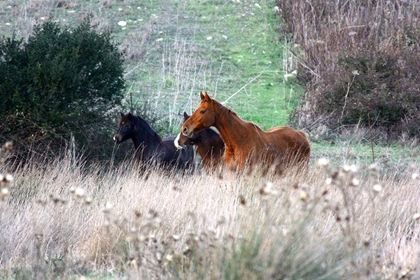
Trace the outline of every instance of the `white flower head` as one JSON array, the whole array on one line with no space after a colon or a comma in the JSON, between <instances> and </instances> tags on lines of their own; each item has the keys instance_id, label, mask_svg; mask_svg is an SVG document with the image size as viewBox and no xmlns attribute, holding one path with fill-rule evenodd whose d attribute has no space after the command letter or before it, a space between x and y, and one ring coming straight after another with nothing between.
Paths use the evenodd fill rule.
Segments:
<instances>
[{"instance_id":1,"label":"white flower head","mask_svg":"<svg viewBox=\"0 0 420 280\"><path fill-rule=\"evenodd\" d=\"M329 160L325 158L320 158L319 160L318 158L317 164L322 167L324 167L328 165L329 164Z\"/></svg>"},{"instance_id":2,"label":"white flower head","mask_svg":"<svg viewBox=\"0 0 420 280\"><path fill-rule=\"evenodd\" d=\"M375 192L380 192L382 190L382 186L378 184L376 184L372 187Z\"/></svg>"}]
</instances>

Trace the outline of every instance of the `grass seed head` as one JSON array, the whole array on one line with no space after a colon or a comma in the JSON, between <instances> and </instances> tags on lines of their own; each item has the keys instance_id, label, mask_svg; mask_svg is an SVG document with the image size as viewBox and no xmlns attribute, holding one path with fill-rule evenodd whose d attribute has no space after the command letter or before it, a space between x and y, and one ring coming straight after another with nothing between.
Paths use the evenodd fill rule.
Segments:
<instances>
[{"instance_id":1,"label":"grass seed head","mask_svg":"<svg viewBox=\"0 0 420 280\"><path fill-rule=\"evenodd\" d=\"M382 190L382 186L378 184L376 184L372 187L375 192L380 192Z\"/></svg>"},{"instance_id":2,"label":"grass seed head","mask_svg":"<svg viewBox=\"0 0 420 280\"><path fill-rule=\"evenodd\" d=\"M161 219L157 217L154 219L153 218L152 227L156 228L156 229L160 227L161 223Z\"/></svg>"},{"instance_id":3,"label":"grass seed head","mask_svg":"<svg viewBox=\"0 0 420 280\"><path fill-rule=\"evenodd\" d=\"M52 194L51 193L50 197L54 204L55 202L55 204L61 201L60 197L56 195Z\"/></svg>"},{"instance_id":4,"label":"grass seed head","mask_svg":"<svg viewBox=\"0 0 420 280\"><path fill-rule=\"evenodd\" d=\"M106 202L105 208L103 210L104 213L110 213L113 207L113 206L112 204L108 202L107 204Z\"/></svg>"},{"instance_id":5,"label":"grass seed head","mask_svg":"<svg viewBox=\"0 0 420 280\"><path fill-rule=\"evenodd\" d=\"M374 164L369 165L368 169L374 172L378 172L379 171L379 167L377 163L372 163Z\"/></svg>"},{"instance_id":6,"label":"grass seed head","mask_svg":"<svg viewBox=\"0 0 420 280\"><path fill-rule=\"evenodd\" d=\"M86 205L90 205L92 201L93 200L89 197L86 197L84 201L84 202Z\"/></svg>"},{"instance_id":7,"label":"grass seed head","mask_svg":"<svg viewBox=\"0 0 420 280\"><path fill-rule=\"evenodd\" d=\"M244 196L242 195L239 196L239 201L241 205L246 206L246 200Z\"/></svg>"},{"instance_id":8,"label":"grass seed head","mask_svg":"<svg viewBox=\"0 0 420 280\"><path fill-rule=\"evenodd\" d=\"M187 245L186 245L183 250L183 254L186 255L187 255L191 252L191 248Z\"/></svg>"},{"instance_id":9,"label":"grass seed head","mask_svg":"<svg viewBox=\"0 0 420 280\"><path fill-rule=\"evenodd\" d=\"M227 223L227 218L224 216L220 216L222 217L218 220L217 225L223 225Z\"/></svg>"},{"instance_id":10,"label":"grass seed head","mask_svg":"<svg viewBox=\"0 0 420 280\"><path fill-rule=\"evenodd\" d=\"M11 183L13 180L14 179L12 175L10 174L6 174L6 175L3 180L7 183Z\"/></svg>"},{"instance_id":11,"label":"grass seed head","mask_svg":"<svg viewBox=\"0 0 420 280\"><path fill-rule=\"evenodd\" d=\"M135 268L137 268L138 267L137 262L135 258L133 258L129 263L130 267Z\"/></svg>"},{"instance_id":12,"label":"grass seed head","mask_svg":"<svg viewBox=\"0 0 420 280\"><path fill-rule=\"evenodd\" d=\"M356 178L353 178L351 182L351 185L354 186L358 186L360 184L360 180Z\"/></svg>"},{"instance_id":13,"label":"grass seed head","mask_svg":"<svg viewBox=\"0 0 420 280\"><path fill-rule=\"evenodd\" d=\"M76 188L78 189L75 189L75 195L80 198L84 197L85 193L84 189L80 188Z\"/></svg>"},{"instance_id":14,"label":"grass seed head","mask_svg":"<svg viewBox=\"0 0 420 280\"><path fill-rule=\"evenodd\" d=\"M136 210L134 212L136 218L141 218L142 217L142 213L140 211Z\"/></svg>"},{"instance_id":15,"label":"grass seed head","mask_svg":"<svg viewBox=\"0 0 420 280\"><path fill-rule=\"evenodd\" d=\"M4 145L4 146L6 149L11 150L13 147L13 142L11 141L7 141Z\"/></svg>"},{"instance_id":16,"label":"grass seed head","mask_svg":"<svg viewBox=\"0 0 420 280\"><path fill-rule=\"evenodd\" d=\"M147 238L146 237L145 235L141 234L140 234L138 238L139 241L141 242L145 242Z\"/></svg>"},{"instance_id":17,"label":"grass seed head","mask_svg":"<svg viewBox=\"0 0 420 280\"><path fill-rule=\"evenodd\" d=\"M262 195L272 195L276 196L278 195L278 191L274 190L273 187L273 183L269 182L267 182L265 186L260 189L259 192Z\"/></svg>"},{"instance_id":18,"label":"grass seed head","mask_svg":"<svg viewBox=\"0 0 420 280\"><path fill-rule=\"evenodd\" d=\"M342 171L345 173L351 172L353 173L357 172L357 166L355 165L345 165L342 167Z\"/></svg>"},{"instance_id":19,"label":"grass seed head","mask_svg":"<svg viewBox=\"0 0 420 280\"><path fill-rule=\"evenodd\" d=\"M162 254L160 252L156 252L155 256L157 261L160 263L162 260Z\"/></svg>"},{"instance_id":20,"label":"grass seed head","mask_svg":"<svg viewBox=\"0 0 420 280\"><path fill-rule=\"evenodd\" d=\"M7 196L8 198L9 194L9 190L6 188L2 188L1 191L1 195L0 200L2 201L6 199Z\"/></svg>"},{"instance_id":21,"label":"grass seed head","mask_svg":"<svg viewBox=\"0 0 420 280\"><path fill-rule=\"evenodd\" d=\"M300 200L305 201L307 200L307 196L308 197L306 192L305 191L301 191L299 195Z\"/></svg>"},{"instance_id":22,"label":"grass seed head","mask_svg":"<svg viewBox=\"0 0 420 280\"><path fill-rule=\"evenodd\" d=\"M329 165L329 160L325 158L319 158L317 162L318 166L323 167L325 167Z\"/></svg>"}]
</instances>

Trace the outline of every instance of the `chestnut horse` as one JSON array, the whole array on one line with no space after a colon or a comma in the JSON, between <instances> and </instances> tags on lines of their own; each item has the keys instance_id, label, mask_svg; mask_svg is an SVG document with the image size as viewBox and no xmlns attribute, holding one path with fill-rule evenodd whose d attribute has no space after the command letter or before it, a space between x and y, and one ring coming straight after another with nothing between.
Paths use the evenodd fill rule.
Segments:
<instances>
[{"instance_id":1,"label":"chestnut horse","mask_svg":"<svg viewBox=\"0 0 420 280\"><path fill-rule=\"evenodd\" d=\"M181 133L179 133L174 142L175 146L179 149L185 148L188 145L195 145L197 153L199 154L201 158L202 164L205 170L210 173L216 169L222 162L222 158L224 151L224 143L221 137L217 132L210 128L207 128L196 133L189 138ZM184 112L184 123L191 116Z\"/></svg>"},{"instance_id":2,"label":"chestnut horse","mask_svg":"<svg viewBox=\"0 0 420 280\"><path fill-rule=\"evenodd\" d=\"M114 136L114 140L117 145L124 141L130 139L132 140L135 148L136 158L140 163L144 163L146 166L155 165L159 165L167 169L171 169L192 170L194 166L194 152L191 146L183 150L177 150L174 144L175 136L167 137L163 139L157 134L145 120L138 116L135 116L130 113L125 115L121 113L118 132Z\"/></svg>"},{"instance_id":3,"label":"chestnut horse","mask_svg":"<svg viewBox=\"0 0 420 280\"><path fill-rule=\"evenodd\" d=\"M299 164L306 165L310 157L310 146L306 136L303 132L295 130L289 127L275 127L267 131L261 130L256 124L240 119L237 114L210 97L207 93L200 92L201 102L188 120L181 126L181 132L183 135L191 138L196 133L211 126L216 127L225 144L225 150L223 156L223 161L225 165L238 171L243 170L246 166L251 167L259 165L265 170L274 166L275 173L282 174L285 168Z\"/></svg>"}]
</instances>

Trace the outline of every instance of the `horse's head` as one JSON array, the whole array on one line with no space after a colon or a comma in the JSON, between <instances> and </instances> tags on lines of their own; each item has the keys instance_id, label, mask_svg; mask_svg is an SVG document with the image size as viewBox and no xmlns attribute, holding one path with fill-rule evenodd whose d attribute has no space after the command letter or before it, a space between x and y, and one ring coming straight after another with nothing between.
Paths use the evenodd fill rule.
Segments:
<instances>
[{"instance_id":1,"label":"horse's head","mask_svg":"<svg viewBox=\"0 0 420 280\"><path fill-rule=\"evenodd\" d=\"M206 91L204 94L201 91L200 94L201 102L195 110L193 114L185 121L181 128L181 133L189 138L193 137L193 134L202 130L210 127L214 125L215 121L215 114L213 110L212 103L213 101L208 95Z\"/></svg>"},{"instance_id":2,"label":"horse's head","mask_svg":"<svg viewBox=\"0 0 420 280\"><path fill-rule=\"evenodd\" d=\"M121 115L118 126L119 126L117 133L115 134L113 138L115 143L118 144L125 141L126 140L132 138L132 137L134 133L138 128L137 127L137 123L135 117L130 113L124 115L122 112Z\"/></svg>"},{"instance_id":3,"label":"horse's head","mask_svg":"<svg viewBox=\"0 0 420 280\"><path fill-rule=\"evenodd\" d=\"M186 136L181 133L179 133L174 141L174 143L177 149L181 149L186 147L188 145L194 145L197 135L192 135L192 137L190 138ZM184 114L184 124L190 117L185 111Z\"/></svg>"}]
</instances>

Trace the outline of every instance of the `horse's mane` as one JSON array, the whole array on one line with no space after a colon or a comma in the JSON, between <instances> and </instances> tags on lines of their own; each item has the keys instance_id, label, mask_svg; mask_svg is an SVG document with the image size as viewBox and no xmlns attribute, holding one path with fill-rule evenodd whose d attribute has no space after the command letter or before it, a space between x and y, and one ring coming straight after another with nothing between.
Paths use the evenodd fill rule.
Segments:
<instances>
[{"instance_id":1,"label":"horse's mane","mask_svg":"<svg viewBox=\"0 0 420 280\"><path fill-rule=\"evenodd\" d=\"M120 123L124 121L129 121L134 122L135 125L139 126L140 131L142 131L148 133L149 133L150 136L155 138L159 140L160 143L162 140L162 139L156 131L150 126L148 122L147 122L141 117L137 115L127 114L120 120Z\"/></svg>"},{"instance_id":2,"label":"horse's mane","mask_svg":"<svg viewBox=\"0 0 420 280\"><path fill-rule=\"evenodd\" d=\"M162 139L158 133L151 127L149 123L144 120L144 119L139 116L135 116L136 118L139 122L141 127L144 128L144 131L151 132L152 136L156 137L159 141L162 141Z\"/></svg>"},{"instance_id":3,"label":"horse's mane","mask_svg":"<svg viewBox=\"0 0 420 280\"><path fill-rule=\"evenodd\" d=\"M239 117L236 112L226 106L214 99L212 99L213 104L216 104L218 107L219 111L221 115L230 115L237 119L239 121L245 124L247 124L253 126L253 128L259 131L263 132L263 130L257 125L255 123L244 120Z\"/></svg>"},{"instance_id":4,"label":"horse's mane","mask_svg":"<svg viewBox=\"0 0 420 280\"><path fill-rule=\"evenodd\" d=\"M231 109L214 99L211 99L211 101L213 104L213 106L217 106L220 113L220 114L225 115L232 115L237 118L239 118L237 114Z\"/></svg>"}]
</instances>

